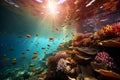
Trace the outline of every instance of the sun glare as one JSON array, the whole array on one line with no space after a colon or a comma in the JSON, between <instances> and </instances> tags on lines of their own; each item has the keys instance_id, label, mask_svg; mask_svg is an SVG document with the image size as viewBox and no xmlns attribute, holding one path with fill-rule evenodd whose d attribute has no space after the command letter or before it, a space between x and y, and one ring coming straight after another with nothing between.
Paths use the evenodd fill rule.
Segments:
<instances>
[{"instance_id":1,"label":"sun glare","mask_svg":"<svg viewBox=\"0 0 120 80\"><path fill-rule=\"evenodd\" d=\"M58 12L56 9L56 3L52 1L49 0L48 4L49 12L52 14L57 14Z\"/></svg>"}]
</instances>

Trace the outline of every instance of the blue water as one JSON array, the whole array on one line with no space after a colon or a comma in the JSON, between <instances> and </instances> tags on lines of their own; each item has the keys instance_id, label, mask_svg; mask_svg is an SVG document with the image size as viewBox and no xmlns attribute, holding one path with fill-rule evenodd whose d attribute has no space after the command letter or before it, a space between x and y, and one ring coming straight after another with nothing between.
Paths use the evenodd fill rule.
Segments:
<instances>
[{"instance_id":1,"label":"blue water","mask_svg":"<svg viewBox=\"0 0 120 80\"><path fill-rule=\"evenodd\" d=\"M35 69L37 68L44 69L47 67L46 64L47 60L49 56L55 54L55 52L58 52L58 48L60 44L60 43L64 43L69 41L69 40L73 39L73 33L76 33L76 30L71 27L67 25L62 26L57 24L54 20L53 20L46 22L46 19L45 21L32 16L20 15L12 12L2 7L0 7L1 8L0 15L0 72L4 72L1 74L3 76L2 79L5 78L5 79L8 78L9 74L9 73L16 74L20 71L27 72L31 71L30 68L30 64L34 64L35 66L31 68ZM28 34L32 36L31 38L27 38L26 35L27 34ZM32 60L33 55L38 57L34 60ZM51 37L55 39L52 41L49 40ZM14 65L11 64L15 61L17 63ZM24 59L21 57L23 56L27 57ZM3 61L3 60L7 58L9 60ZM34 54L34 52L38 52L38 54ZM60 30L56 30L56 26L58 29ZM38 34L38 36L35 35ZM21 38L18 37L21 36ZM44 48L46 49L41 49ZM51 46L48 46L49 45Z\"/></svg>"}]
</instances>

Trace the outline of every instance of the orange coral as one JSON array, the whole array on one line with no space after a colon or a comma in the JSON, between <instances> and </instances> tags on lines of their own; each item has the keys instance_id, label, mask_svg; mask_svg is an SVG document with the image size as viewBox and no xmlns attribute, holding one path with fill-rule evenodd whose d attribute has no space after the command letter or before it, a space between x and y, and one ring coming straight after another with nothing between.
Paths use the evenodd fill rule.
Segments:
<instances>
[{"instance_id":1,"label":"orange coral","mask_svg":"<svg viewBox=\"0 0 120 80\"><path fill-rule=\"evenodd\" d=\"M96 36L99 36L97 38L101 40L110 39L116 37L117 37L117 35L113 28L111 27L113 26L107 25L108 26L104 27L96 32Z\"/></svg>"},{"instance_id":2,"label":"orange coral","mask_svg":"<svg viewBox=\"0 0 120 80\"><path fill-rule=\"evenodd\" d=\"M83 46L89 46L91 42L91 39L89 38L84 38L81 42Z\"/></svg>"}]
</instances>

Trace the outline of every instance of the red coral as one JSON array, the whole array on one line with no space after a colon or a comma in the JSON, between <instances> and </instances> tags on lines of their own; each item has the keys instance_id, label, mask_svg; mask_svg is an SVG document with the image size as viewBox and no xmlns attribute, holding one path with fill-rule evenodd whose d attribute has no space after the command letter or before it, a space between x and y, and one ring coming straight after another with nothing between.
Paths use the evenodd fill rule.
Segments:
<instances>
[{"instance_id":1,"label":"red coral","mask_svg":"<svg viewBox=\"0 0 120 80\"><path fill-rule=\"evenodd\" d=\"M112 26L113 29L115 33L119 36L120 36L120 22L118 23L117 23L113 25Z\"/></svg>"}]
</instances>

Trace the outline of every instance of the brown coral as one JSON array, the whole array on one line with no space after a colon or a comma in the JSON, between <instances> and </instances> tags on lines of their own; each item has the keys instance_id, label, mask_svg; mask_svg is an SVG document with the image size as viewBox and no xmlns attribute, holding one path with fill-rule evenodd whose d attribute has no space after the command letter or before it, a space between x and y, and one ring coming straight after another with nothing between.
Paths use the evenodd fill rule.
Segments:
<instances>
[{"instance_id":1,"label":"brown coral","mask_svg":"<svg viewBox=\"0 0 120 80\"><path fill-rule=\"evenodd\" d=\"M83 46L89 46L91 42L91 39L89 38L84 38L81 42Z\"/></svg>"},{"instance_id":2,"label":"brown coral","mask_svg":"<svg viewBox=\"0 0 120 80\"><path fill-rule=\"evenodd\" d=\"M56 60L55 56L50 56L46 64L51 67L56 66L57 62L56 64Z\"/></svg>"},{"instance_id":3,"label":"brown coral","mask_svg":"<svg viewBox=\"0 0 120 80\"><path fill-rule=\"evenodd\" d=\"M117 36L112 27L113 26L107 25L108 26L104 27L100 30L98 30L96 34L98 34L96 35L100 37L98 37L100 40L109 39Z\"/></svg>"}]
</instances>

